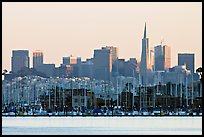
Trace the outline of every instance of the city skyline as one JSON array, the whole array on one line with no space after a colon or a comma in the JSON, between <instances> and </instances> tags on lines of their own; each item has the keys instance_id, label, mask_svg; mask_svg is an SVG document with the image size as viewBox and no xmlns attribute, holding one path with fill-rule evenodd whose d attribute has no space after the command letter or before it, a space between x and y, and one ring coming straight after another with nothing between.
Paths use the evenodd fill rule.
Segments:
<instances>
[{"instance_id":1,"label":"city skyline","mask_svg":"<svg viewBox=\"0 0 204 137\"><path fill-rule=\"evenodd\" d=\"M202 3L150 3L101 3L68 3L64 4L56 3L55 4L49 3L3 3L3 38L2 69L6 69L11 70L11 58L12 50L29 50L29 57L32 57L32 53L36 50L41 50L43 53L45 63L53 63L59 66L62 62L62 57L73 55L77 57L82 57L82 60L93 57L95 49L106 46L113 46L119 48L119 58L123 58L127 60L130 58L141 58L142 42L144 23L147 22L147 33L150 43L150 49L152 49L159 44L163 36L164 40L164 44L171 47L171 67L178 65L178 53L195 53L195 69L202 65L202 29L202 17ZM161 15L169 15L170 19L166 21L164 16L159 25L159 23L155 20L160 19ZM145 8L138 7L142 11L139 15L134 9L142 4L146 6ZM177 20L171 20L176 11L178 13ZM169 8L173 8L176 10L167 12ZM162 13L154 10L159 7ZM174 30L169 31L169 27L174 27ZM133 17L137 17L138 16L142 19L133 19ZM67 16L70 20L62 19ZM150 8L150 4L155 6ZM45 8L49 9L47 11L43 10ZM150 16L145 17L146 13ZM145 14L141 17L142 12ZM156 14L158 17L153 18ZM33 64L31 59L30 65ZM42 15L38 14L42 11ZM191 20L190 24L187 20ZM91 13L96 10L96 13ZM186 45L184 46L177 46L179 45ZM50 18L51 14L53 18Z\"/></svg>"}]
</instances>

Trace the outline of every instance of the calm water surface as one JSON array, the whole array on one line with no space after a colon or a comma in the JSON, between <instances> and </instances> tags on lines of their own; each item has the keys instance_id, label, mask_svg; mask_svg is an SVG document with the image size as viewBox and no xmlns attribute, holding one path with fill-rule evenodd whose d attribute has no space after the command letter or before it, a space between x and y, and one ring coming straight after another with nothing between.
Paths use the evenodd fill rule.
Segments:
<instances>
[{"instance_id":1,"label":"calm water surface","mask_svg":"<svg viewBox=\"0 0 204 137\"><path fill-rule=\"evenodd\" d=\"M187 134L196 135L202 135L202 117L2 117L2 134L5 135L146 135L155 135L159 134L164 135L189 135Z\"/></svg>"}]
</instances>

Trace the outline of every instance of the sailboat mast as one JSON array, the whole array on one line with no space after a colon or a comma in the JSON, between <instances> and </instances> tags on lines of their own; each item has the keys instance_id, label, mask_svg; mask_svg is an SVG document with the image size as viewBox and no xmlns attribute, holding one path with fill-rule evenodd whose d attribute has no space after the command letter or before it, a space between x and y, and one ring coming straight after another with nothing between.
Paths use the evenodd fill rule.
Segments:
<instances>
[{"instance_id":1,"label":"sailboat mast","mask_svg":"<svg viewBox=\"0 0 204 137\"><path fill-rule=\"evenodd\" d=\"M187 76L186 79L185 85L186 93L186 108L188 108L188 85Z\"/></svg>"}]
</instances>

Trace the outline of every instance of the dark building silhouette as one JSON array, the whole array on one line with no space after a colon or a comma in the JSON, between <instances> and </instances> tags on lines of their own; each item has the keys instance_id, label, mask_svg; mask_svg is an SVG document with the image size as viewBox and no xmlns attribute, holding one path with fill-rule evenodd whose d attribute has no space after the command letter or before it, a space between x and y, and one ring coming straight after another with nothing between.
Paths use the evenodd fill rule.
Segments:
<instances>
[{"instance_id":1,"label":"dark building silhouette","mask_svg":"<svg viewBox=\"0 0 204 137\"><path fill-rule=\"evenodd\" d=\"M112 57L109 49L96 49L98 50L94 50L94 57L93 61L94 65L94 78L98 80L106 80L106 81L110 80L112 69Z\"/></svg>"},{"instance_id":2,"label":"dark building silhouette","mask_svg":"<svg viewBox=\"0 0 204 137\"><path fill-rule=\"evenodd\" d=\"M30 60L29 55L29 51L27 50L12 50L12 72L15 73L20 70L24 67L30 68L29 67L29 58Z\"/></svg>"},{"instance_id":3,"label":"dark building silhouette","mask_svg":"<svg viewBox=\"0 0 204 137\"><path fill-rule=\"evenodd\" d=\"M186 68L192 72L190 73L194 73L194 54L192 53L193 54L187 53L179 53L178 56L178 65L180 66L186 64Z\"/></svg>"}]
</instances>

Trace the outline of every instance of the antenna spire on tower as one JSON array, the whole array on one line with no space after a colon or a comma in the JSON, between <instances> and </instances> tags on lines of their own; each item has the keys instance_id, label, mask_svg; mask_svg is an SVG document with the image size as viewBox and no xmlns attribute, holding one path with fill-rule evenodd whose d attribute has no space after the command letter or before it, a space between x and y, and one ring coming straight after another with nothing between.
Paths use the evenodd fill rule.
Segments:
<instances>
[{"instance_id":1,"label":"antenna spire on tower","mask_svg":"<svg viewBox=\"0 0 204 137\"><path fill-rule=\"evenodd\" d=\"M144 34L144 38L146 38L146 21L145 23Z\"/></svg>"}]
</instances>

